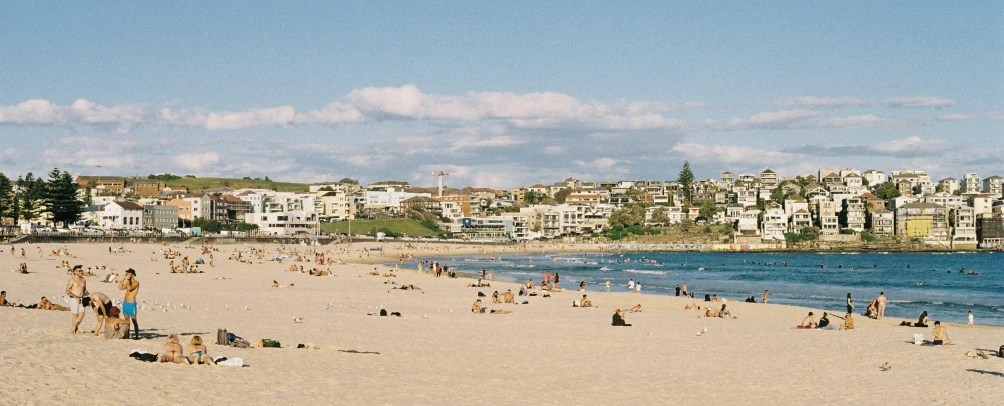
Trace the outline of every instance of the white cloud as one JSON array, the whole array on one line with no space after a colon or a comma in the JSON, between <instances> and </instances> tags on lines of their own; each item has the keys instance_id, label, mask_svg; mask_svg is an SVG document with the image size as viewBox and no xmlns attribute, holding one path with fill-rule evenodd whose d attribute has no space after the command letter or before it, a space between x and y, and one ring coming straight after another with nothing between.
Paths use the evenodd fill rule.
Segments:
<instances>
[{"instance_id":1,"label":"white cloud","mask_svg":"<svg viewBox=\"0 0 1004 406\"><path fill-rule=\"evenodd\" d=\"M886 153L896 153L911 152L923 156L923 154L935 154L939 152L957 148L951 143L940 140L925 140L917 136L904 139L887 141L871 145L870 149L877 152Z\"/></svg>"},{"instance_id":2,"label":"white cloud","mask_svg":"<svg viewBox=\"0 0 1004 406\"><path fill-rule=\"evenodd\" d=\"M220 160L220 155L214 152L204 152L202 153L187 153L175 156L172 161L180 167L192 171L200 171L217 164Z\"/></svg>"},{"instance_id":3,"label":"white cloud","mask_svg":"<svg viewBox=\"0 0 1004 406\"><path fill-rule=\"evenodd\" d=\"M560 155L565 153L569 150L567 146L548 146L543 148L543 152L548 155Z\"/></svg>"},{"instance_id":4,"label":"white cloud","mask_svg":"<svg viewBox=\"0 0 1004 406\"><path fill-rule=\"evenodd\" d=\"M589 161L585 161L577 160L573 162L581 166L586 167L593 169L603 170L611 168L619 162L618 160L612 158L604 157Z\"/></svg>"},{"instance_id":5,"label":"white cloud","mask_svg":"<svg viewBox=\"0 0 1004 406\"><path fill-rule=\"evenodd\" d=\"M91 125L112 126L119 132L126 132L135 125L149 122L152 114L148 106L140 104L121 105L110 107L102 106L85 99L79 99L69 106L60 106L43 99L32 99L16 105L8 106L0 106L0 124L29 125Z\"/></svg>"},{"instance_id":6,"label":"white cloud","mask_svg":"<svg viewBox=\"0 0 1004 406\"><path fill-rule=\"evenodd\" d=\"M781 129L816 128L848 128L880 125L885 119L874 115L863 115L840 117L828 117L817 111L805 110L784 110L771 112L761 112L746 118L733 118L722 126L712 121L705 122L706 129L719 130Z\"/></svg>"},{"instance_id":7,"label":"white cloud","mask_svg":"<svg viewBox=\"0 0 1004 406\"><path fill-rule=\"evenodd\" d=\"M901 97L895 97L879 100L850 97L835 98L829 97L803 96L802 97L784 98L772 100L768 105L781 106L827 107L866 106L880 105L891 108L933 108L953 106L957 103L954 99L929 96Z\"/></svg>"},{"instance_id":8,"label":"white cloud","mask_svg":"<svg viewBox=\"0 0 1004 406\"><path fill-rule=\"evenodd\" d=\"M206 129L211 130L236 130L254 127L268 127L273 126L286 127L290 126L295 116L295 109L289 106L285 106L275 108L255 109L239 112L228 112L210 113L207 118L206 125Z\"/></svg>"},{"instance_id":9,"label":"white cloud","mask_svg":"<svg viewBox=\"0 0 1004 406\"><path fill-rule=\"evenodd\" d=\"M753 164L771 166L777 166L787 164L800 158L801 154L797 154L733 145L707 145L690 142L684 142L674 146L670 151L682 154L692 161L711 162L716 162L730 164Z\"/></svg>"}]
</instances>

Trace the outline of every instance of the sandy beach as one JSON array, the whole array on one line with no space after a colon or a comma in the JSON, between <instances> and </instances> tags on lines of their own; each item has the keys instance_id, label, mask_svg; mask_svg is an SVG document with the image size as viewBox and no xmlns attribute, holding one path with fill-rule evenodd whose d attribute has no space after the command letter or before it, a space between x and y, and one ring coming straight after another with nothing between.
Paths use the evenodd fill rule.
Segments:
<instances>
[{"instance_id":1,"label":"sandy beach","mask_svg":"<svg viewBox=\"0 0 1004 406\"><path fill-rule=\"evenodd\" d=\"M191 404L502 404L522 401L534 404L879 404L996 404L1004 381L1004 358L969 358L967 352L995 350L1004 343L1004 328L947 324L954 346L913 346L912 334L921 333L931 340L933 329L899 327L900 319L871 320L857 314L855 331L792 330L810 309L772 304L726 303L736 319L702 318L703 311L683 309L693 300L667 296L623 293L586 292L597 308L572 308L572 301L582 296L575 290L516 299L530 303L491 305L492 291L518 290L520 285L493 281L490 288L469 288L470 279L435 278L418 272L415 260L406 260L393 278L368 275L378 263L396 262L399 256L506 254L517 247L454 246L371 242L313 247L349 264L316 266L334 273L331 277L288 272L290 265L315 267L307 262L254 260L251 264L227 259L238 250L249 251L248 245L218 245L213 268L199 246L123 243L126 252L109 254L109 244L66 244L71 257L49 255L63 244L16 245L16 256L10 256L10 246L0 246L0 288L11 302L33 304L42 296L60 298L70 276L58 266L63 260L86 267L107 266L120 274L133 267L142 286L139 295L141 340L108 340L85 334L70 335L70 313L0 306L0 404L100 403ZM142 362L127 356L136 347L160 354L169 333L179 333L184 346L195 333L205 338L209 354L243 358L247 367L195 366ZM263 338L279 340L285 348L238 348L215 345L216 331L223 327L254 343ZM169 248L206 263L201 274L172 274L160 251ZM87 279L88 290L122 300L117 284L100 283L105 271ZM514 312L502 315L471 314L478 290L486 294L485 306ZM611 327L612 312L638 304L645 310L625 316L632 327ZM541 252L593 250L590 246L537 245L527 249ZM22 246L26 251L29 274L16 273ZM80 329L91 332L97 321L89 309ZM254 245L274 257L279 245ZM402 317L376 317L380 309L402 313ZM404 284L418 285L418 291L391 289ZM308 246L285 246L305 253ZM273 281L294 287L272 288ZM393 268L378 267L381 275Z\"/></svg>"}]
</instances>

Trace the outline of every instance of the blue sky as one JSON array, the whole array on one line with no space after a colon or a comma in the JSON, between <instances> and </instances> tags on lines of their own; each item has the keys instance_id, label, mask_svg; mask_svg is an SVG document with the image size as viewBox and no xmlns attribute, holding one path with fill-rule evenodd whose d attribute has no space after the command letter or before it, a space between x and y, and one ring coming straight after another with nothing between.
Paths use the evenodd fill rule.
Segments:
<instances>
[{"instance_id":1,"label":"blue sky","mask_svg":"<svg viewBox=\"0 0 1004 406\"><path fill-rule=\"evenodd\" d=\"M924 169L936 177L1004 174L1004 5L999 2L938 3L672 2L352 2L330 5L292 4L288 2L129 2L26 2L5 4L0 27L0 169L10 175L59 167L73 172L130 175L168 172L201 176L261 176L290 181L317 181L353 177L365 182L394 179L432 186L434 169L452 171L448 184L501 187L552 182L572 175L582 179L674 179L684 159L691 162L699 177L716 177L721 171L752 172L768 168L792 176L831 166L884 169Z\"/></svg>"}]
</instances>

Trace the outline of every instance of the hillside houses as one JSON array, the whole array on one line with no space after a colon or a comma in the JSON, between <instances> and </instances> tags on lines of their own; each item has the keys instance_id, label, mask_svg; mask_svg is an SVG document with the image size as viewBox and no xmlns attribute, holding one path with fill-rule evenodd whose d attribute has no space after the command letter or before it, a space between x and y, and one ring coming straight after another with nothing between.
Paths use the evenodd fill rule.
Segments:
<instances>
[{"instance_id":1,"label":"hillside houses","mask_svg":"<svg viewBox=\"0 0 1004 406\"><path fill-rule=\"evenodd\" d=\"M730 225L737 241L779 242L808 228L816 228L822 239L865 233L951 247L992 246L1004 243L1004 230L1000 230L1004 179L996 175L982 177L973 172L935 182L922 170L889 171L831 167L789 178L770 169L749 173L721 172L719 179L696 179L688 186L672 180L635 179L613 180L582 180L570 177L500 190L485 188L446 188L440 198L435 188L417 188L401 181L386 181L365 185L324 182L309 185L309 192L280 192L271 190L221 188L202 190L166 186L157 180L109 176L79 176L76 183L91 190L93 205L86 214L94 225L114 229L158 229L186 226L199 219L213 219L223 224L250 223L269 233L316 233L320 223L362 219L399 218L418 211L440 220L442 228L462 238L493 240L547 238L605 233L613 212L644 204L644 226L670 226L688 222ZM717 210L705 219L700 205L708 200ZM900 195L888 195L890 185Z\"/></svg>"}]
</instances>

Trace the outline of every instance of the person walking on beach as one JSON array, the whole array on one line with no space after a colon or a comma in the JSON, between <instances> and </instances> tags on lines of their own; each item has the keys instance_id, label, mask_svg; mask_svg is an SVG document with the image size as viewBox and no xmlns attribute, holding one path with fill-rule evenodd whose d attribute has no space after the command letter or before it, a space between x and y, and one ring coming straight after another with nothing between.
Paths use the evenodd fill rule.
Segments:
<instances>
[{"instance_id":1,"label":"person walking on beach","mask_svg":"<svg viewBox=\"0 0 1004 406\"><path fill-rule=\"evenodd\" d=\"M681 289L682 289L683 296L688 296L688 291L687 284L688 283L684 282Z\"/></svg>"},{"instance_id":2,"label":"person walking on beach","mask_svg":"<svg viewBox=\"0 0 1004 406\"><path fill-rule=\"evenodd\" d=\"M884 292L880 292L880 294L877 300L878 304L877 311L877 319L881 319L884 317L885 307L886 309L887 300L885 296L884 297Z\"/></svg>"},{"instance_id":3,"label":"person walking on beach","mask_svg":"<svg viewBox=\"0 0 1004 406\"><path fill-rule=\"evenodd\" d=\"M968 325L974 325L974 319L973 314L971 310L969 310L968 313Z\"/></svg>"},{"instance_id":4,"label":"person walking on beach","mask_svg":"<svg viewBox=\"0 0 1004 406\"><path fill-rule=\"evenodd\" d=\"M853 309L852 297L851 293L848 293L846 299L846 305L847 313L852 313Z\"/></svg>"},{"instance_id":5,"label":"person walking on beach","mask_svg":"<svg viewBox=\"0 0 1004 406\"><path fill-rule=\"evenodd\" d=\"M767 304L768 302L768 298L769 294L768 290L765 290L762 297L762 302L763 304Z\"/></svg>"},{"instance_id":6,"label":"person walking on beach","mask_svg":"<svg viewBox=\"0 0 1004 406\"><path fill-rule=\"evenodd\" d=\"M642 284L639 282L635 284L635 293L640 294L640 293L642 289Z\"/></svg>"},{"instance_id":7,"label":"person walking on beach","mask_svg":"<svg viewBox=\"0 0 1004 406\"><path fill-rule=\"evenodd\" d=\"M119 285L119 290L126 290L122 305L122 312L126 317L127 322L131 321L134 331L134 339L139 340L139 330L137 316L137 308L136 297L141 284L135 279L136 271L130 268L125 272L125 276Z\"/></svg>"},{"instance_id":8,"label":"person walking on beach","mask_svg":"<svg viewBox=\"0 0 1004 406\"><path fill-rule=\"evenodd\" d=\"M609 292L610 292L610 287L611 285L610 280L607 280L605 284L606 286L606 291Z\"/></svg>"},{"instance_id":9,"label":"person walking on beach","mask_svg":"<svg viewBox=\"0 0 1004 406\"><path fill-rule=\"evenodd\" d=\"M81 323L85 315L85 307L82 302L82 300L86 293L86 280L83 276L83 270L82 265L75 265L72 270L73 275L67 285L65 290L66 294L70 297L69 302L69 307L71 316L71 333L76 334Z\"/></svg>"},{"instance_id":10,"label":"person walking on beach","mask_svg":"<svg viewBox=\"0 0 1004 406\"><path fill-rule=\"evenodd\" d=\"M633 278L629 278L628 287L628 292L630 292L634 290L634 287L635 283L633 280Z\"/></svg>"},{"instance_id":11,"label":"person walking on beach","mask_svg":"<svg viewBox=\"0 0 1004 406\"><path fill-rule=\"evenodd\" d=\"M554 288L559 288L559 274L556 272L555 271L554 278Z\"/></svg>"},{"instance_id":12,"label":"person walking on beach","mask_svg":"<svg viewBox=\"0 0 1004 406\"><path fill-rule=\"evenodd\" d=\"M681 292L681 290L680 285L676 285L675 290L675 296L679 297Z\"/></svg>"}]
</instances>

